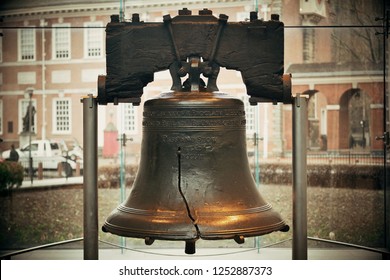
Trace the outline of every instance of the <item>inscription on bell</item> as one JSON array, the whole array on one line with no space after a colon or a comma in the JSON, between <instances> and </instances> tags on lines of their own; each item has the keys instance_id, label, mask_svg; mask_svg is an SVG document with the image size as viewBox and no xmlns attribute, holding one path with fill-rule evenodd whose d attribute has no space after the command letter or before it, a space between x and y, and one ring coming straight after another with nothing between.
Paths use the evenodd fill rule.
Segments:
<instances>
[{"instance_id":1,"label":"inscription on bell","mask_svg":"<svg viewBox=\"0 0 390 280\"><path fill-rule=\"evenodd\" d=\"M213 109L209 109L175 110L162 110L144 111L144 117L167 118L172 118L172 117L176 118L187 117L226 117L245 116L245 110L229 109L221 109L211 108Z\"/></svg>"},{"instance_id":2,"label":"inscription on bell","mask_svg":"<svg viewBox=\"0 0 390 280\"><path fill-rule=\"evenodd\" d=\"M246 121L245 119L211 119L213 120L207 119L165 119L161 120L157 119L146 119L146 117L143 121L143 127L165 127L163 128L171 127L215 127L219 126L226 127L245 127Z\"/></svg>"},{"instance_id":3,"label":"inscription on bell","mask_svg":"<svg viewBox=\"0 0 390 280\"><path fill-rule=\"evenodd\" d=\"M212 152L214 148L214 144L218 143L218 137L212 136L192 136L183 134L177 135L171 135L165 134L161 136L161 141L169 145L173 144L180 147L182 151L182 158L188 160L199 160L203 158L208 153Z\"/></svg>"},{"instance_id":4,"label":"inscription on bell","mask_svg":"<svg viewBox=\"0 0 390 280\"><path fill-rule=\"evenodd\" d=\"M213 143L213 144L217 143L218 139L218 137L211 136L209 137L196 136L182 135L162 135L161 138L162 142L167 143L210 143L208 144Z\"/></svg>"}]
</instances>

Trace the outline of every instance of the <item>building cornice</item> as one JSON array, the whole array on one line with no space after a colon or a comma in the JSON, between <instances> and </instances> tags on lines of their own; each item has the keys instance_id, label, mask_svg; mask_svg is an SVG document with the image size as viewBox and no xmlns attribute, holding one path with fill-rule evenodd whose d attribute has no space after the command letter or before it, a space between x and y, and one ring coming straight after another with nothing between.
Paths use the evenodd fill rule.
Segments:
<instances>
[{"instance_id":1,"label":"building cornice","mask_svg":"<svg viewBox=\"0 0 390 280\"><path fill-rule=\"evenodd\" d=\"M52 5L26 8L18 8L6 10L0 10L0 18L36 17L50 17L68 14L86 14L98 12L103 15L108 14L118 14L119 12L120 5L119 1L109 1L102 3L79 3L84 1L78 1L78 3ZM138 12L136 13L157 10L163 10L173 8L180 8L194 6L200 6L204 8L212 8L218 6L229 7L227 6L247 5L252 3L254 1L242 0L197 0L192 1L172 0L168 1L164 0L155 0L153 1L132 1L125 2L125 12L131 11Z\"/></svg>"},{"instance_id":2,"label":"building cornice","mask_svg":"<svg viewBox=\"0 0 390 280\"><path fill-rule=\"evenodd\" d=\"M383 82L383 76L378 74L372 76L368 75L346 76L321 77L308 77L304 78L302 77L298 77L294 78L294 73L292 76L292 86L305 85L328 85L332 84L336 85L345 84L350 84L355 85L353 84L370 83L379 83Z\"/></svg>"}]
</instances>

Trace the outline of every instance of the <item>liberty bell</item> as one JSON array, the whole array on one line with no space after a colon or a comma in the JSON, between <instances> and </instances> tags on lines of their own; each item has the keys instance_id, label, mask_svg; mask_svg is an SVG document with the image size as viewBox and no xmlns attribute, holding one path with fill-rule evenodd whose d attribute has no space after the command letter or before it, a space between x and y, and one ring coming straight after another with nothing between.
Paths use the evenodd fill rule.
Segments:
<instances>
[{"instance_id":1,"label":"liberty bell","mask_svg":"<svg viewBox=\"0 0 390 280\"><path fill-rule=\"evenodd\" d=\"M99 103L137 102L142 94L139 90L151 80L155 69L169 69L173 80L172 90L144 103L141 154L138 172L128 198L109 215L103 226L103 231L126 237L142 238L150 246L155 239L185 241L185 253L195 254L195 242L199 239L211 240L232 239L241 244L245 238L267 234L276 231L288 231L289 227L263 198L257 189L249 166L246 148L245 113L243 101L219 92L216 81L220 68L232 59L238 64L235 68L241 71L248 90L252 92L266 77L256 81L249 66L253 59L270 59L268 55L254 53L255 57L247 57L248 47L233 46L233 41L238 44L240 36L261 37L258 41L263 44L268 39L268 44L274 44L274 40L280 43L280 33L276 38L271 31L280 32L280 21L265 22L252 18L250 22L229 26L225 15L217 19L207 10L202 10L198 16L193 16L185 8L173 19L165 15L163 24L148 24L137 22L135 15L132 23L120 23L115 20L107 26L107 65L108 75L99 77ZM268 81L277 85L263 91L265 96L252 96L252 102L268 99L272 101L286 100L286 80L282 77L278 80L274 72ZM129 39L129 34L148 40L149 46L140 52L135 39ZM264 28L270 35L258 34L258 29ZM235 48L240 53L241 60L236 60ZM280 73L280 60L272 62L279 67L276 71ZM193 34L188 35L188 25L191 25ZM247 42L253 45L252 39L245 37ZM118 48L117 45L130 47L133 49ZM242 25L249 34L242 34ZM121 67L128 70L124 73L120 71ZM156 39L161 45L153 44ZM231 54L230 58L226 57L227 52ZM187 77L182 84L182 77Z\"/></svg>"}]
</instances>

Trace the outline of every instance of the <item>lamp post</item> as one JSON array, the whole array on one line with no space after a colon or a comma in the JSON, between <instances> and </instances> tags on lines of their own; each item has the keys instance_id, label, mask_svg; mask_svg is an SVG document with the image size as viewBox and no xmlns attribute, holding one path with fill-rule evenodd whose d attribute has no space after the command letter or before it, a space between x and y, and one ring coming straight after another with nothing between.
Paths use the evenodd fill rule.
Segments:
<instances>
[{"instance_id":1,"label":"lamp post","mask_svg":"<svg viewBox=\"0 0 390 280\"><path fill-rule=\"evenodd\" d=\"M28 88L27 90L26 88L26 97L27 95L29 99L28 112L28 128L29 146L29 174L31 182L31 185L33 182L33 169L32 164L33 166L33 161L31 153L31 143L32 125L32 100L33 90L32 88Z\"/></svg>"},{"instance_id":2,"label":"lamp post","mask_svg":"<svg viewBox=\"0 0 390 280\"><path fill-rule=\"evenodd\" d=\"M362 146L364 149L366 145L365 132L365 120L361 120L360 123L362 130Z\"/></svg>"}]
</instances>

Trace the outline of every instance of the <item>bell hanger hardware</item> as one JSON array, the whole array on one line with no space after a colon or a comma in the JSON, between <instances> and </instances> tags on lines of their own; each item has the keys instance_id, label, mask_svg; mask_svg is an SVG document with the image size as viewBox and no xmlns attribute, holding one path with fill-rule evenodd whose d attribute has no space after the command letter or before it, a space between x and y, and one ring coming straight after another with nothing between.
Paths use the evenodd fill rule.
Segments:
<instances>
[{"instance_id":1,"label":"bell hanger hardware","mask_svg":"<svg viewBox=\"0 0 390 280\"><path fill-rule=\"evenodd\" d=\"M291 84L290 75L283 75L283 24L277 15L273 15L271 21L257 20L257 13L251 12L249 22L228 23L227 15L221 15L216 19L208 9L201 10L197 16L187 9L182 9L177 17L163 16L163 23L146 23L139 20L138 14L134 14L132 22L120 22L115 15L107 26L107 76L98 76L98 104L129 102L138 105L145 86L152 81L155 72L169 69L172 79L171 91L144 102L143 132L139 170L128 198L108 215L102 230L117 235L144 239L146 245L152 245L155 239L185 241L185 254L195 254L195 240L202 239L209 240L232 239L239 244L244 243L245 238L267 234L276 231L288 231L289 227L280 216L263 198L257 189L250 170L246 150L245 117L243 101L218 92L217 80L220 67L240 71L252 105L262 102L291 102Z\"/></svg>"}]
</instances>

